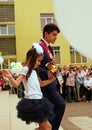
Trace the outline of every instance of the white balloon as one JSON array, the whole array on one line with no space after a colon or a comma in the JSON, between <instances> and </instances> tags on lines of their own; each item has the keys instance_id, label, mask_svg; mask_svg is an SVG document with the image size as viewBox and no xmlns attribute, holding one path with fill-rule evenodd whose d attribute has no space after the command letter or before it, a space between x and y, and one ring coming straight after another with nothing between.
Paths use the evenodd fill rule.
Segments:
<instances>
[{"instance_id":1,"label":"white balloon","mask_svg":"<svg viewBox=\"0 0 92 130\"><path fill-rule=\"evenodd\" d=\"M16 62L16 64L21 64L21 62Z\"/></svg>"},{"instance_id":2,"label":"white balloon","mask_svg":"<svg viewBox=\"0 0 92 130\"><path fill-rule=\"evenodd\" d=\"M15 66L17 64L15 62L11 62L11 65L10 63L11 68Z\"/></svg>"},{"instance_id":3,"label":"white balloon","mask_svg":"<svg viewBox=\"0 0 92 130\"><path fill-rule=\"evenodd\" d=\"M55 14L58 25L61 31L64 36L75 49L86 56L92 59L92 0L53 0L54 4Z\"/></svg>"},{"instance_id":4,"label":"white balloon","mask_svg":"<svg viewBox=\"0 0 92 130\"><path fill-rule=\"evenodd\" d=\"M16 71L16 67L14 67L11 69L10 70L12 74L16 74L17 70Z\"/></svg>"},{"instance_id":5,"label":"white balloon","mask_svg":"<svg viewBox=\"0 0 92 130\"><path fill-rule=\"evenodd\" d=\"M20 69L24 66L22 66L21 62L11 62L11 70L10 68L11 73L18 75L20 71Z\"/></svg>"},{"instance_id":6,"label":"white balloon","mask_svg":"<svg viewBox=\"0 0 92 130\"><path fill-rule=\"evenodd\" d=\"M1 55L0 57L0 63L1 65L4 61L3 57Z\"/></svg>"}]
</instances>

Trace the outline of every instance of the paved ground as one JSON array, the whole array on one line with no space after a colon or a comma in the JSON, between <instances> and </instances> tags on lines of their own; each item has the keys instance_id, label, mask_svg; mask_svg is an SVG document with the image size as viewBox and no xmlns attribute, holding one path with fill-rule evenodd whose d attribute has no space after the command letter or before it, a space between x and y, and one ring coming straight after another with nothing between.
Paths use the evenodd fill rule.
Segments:
<instances>
[{"instance_id":1,"label":"paved ground","mask_svg":"<svg viewBox=\"0 0 92 130\"><path fill-rule=\"evenodd\" d=\"M66 103L66 108L63 120L62 121L62 126L64 130L92 130L92 102L88 102L82 101L83 102L74 103L76 102L70 103ZM10 94L9 96L9 92L5 92L7 91L3 92L0 92L0 107L1 105L0 112L0 130L34 130L35 126L36 127L38 126L35 124L27 125L21 121L22 120L17 119L16 112L16 105L19 100L17 96L13 94ZM58 129L61 130L62 130L62 128Z\"/></svg>"},{"instance_id":2,"label":"paved ground","mask_svg":"<svg viewBox=\"0 0 92 130\"><path fill-rule=\"evenodd\" d=\"M66 108L63 120L62 121L62 126L64 129L65 130L92 130L92 103L90 102L80 101L82 102L74 103L76 102L70 103L66 103Z\"/></svg>"}]
</instances>

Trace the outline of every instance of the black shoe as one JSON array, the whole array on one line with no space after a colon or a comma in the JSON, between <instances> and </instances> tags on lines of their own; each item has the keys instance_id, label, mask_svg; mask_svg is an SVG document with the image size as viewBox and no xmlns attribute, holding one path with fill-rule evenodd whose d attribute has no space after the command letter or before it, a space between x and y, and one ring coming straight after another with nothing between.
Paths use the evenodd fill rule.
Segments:
<instances>
[{"instance_id":1,"label":"black shoe","mask_svg":"<svg viewBox=\"0 0 92 130\"><path fill-rule=\"evenodd\" d=\"M73 100L76 102L80 102L80 100L76 99L77 100Z\"/></svg>"},{"instance_id":2,"label":"black shoe","mask_svg":"<svg viewBox=\"0 0 92 130\"><path fill-rule=\"evenodd\" d=\"M72 103L72 100L68 100L68 103Z\"/></svg>"}]
</instances>

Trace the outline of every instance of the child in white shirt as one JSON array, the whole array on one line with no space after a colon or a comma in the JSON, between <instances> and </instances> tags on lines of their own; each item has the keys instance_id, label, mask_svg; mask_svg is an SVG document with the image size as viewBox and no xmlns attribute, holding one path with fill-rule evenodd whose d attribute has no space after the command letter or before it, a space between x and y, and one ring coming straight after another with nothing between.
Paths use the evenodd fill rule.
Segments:
<instances>
[{"instance_id":1,"label":"child in white shirt","mask_svg":"<svg viewBox=\"0 0 92 130\"><path fill-rule=\"evenodd\" d=\"M18 87L19 83L20 84L22 80L25 88L25 97L19 101L19 102L16 108L17 108L18 114L18 118L22 119L24 122L25 120L28 125L30 122L34 122L39 123L39 129L42 130L51 130L52 128L50 122L47 120L50 120L51 121L54 117L55 116L53 110L53 106L47 99L43 98L43 95L41 91L40 86L43 87L54 81L56 79L53 75L53 77L54 78L43 81L38 77L38 72L37 68L38 68L43 58L43 50L41 46L37 43L35 43L34 45L33 43L33 48L32 48L28 51L26 56L26 60L24 64L24 67L22 68L18 77L16 80L12 77L11 73L7 70L4 70L4 75L9 79L11 83L14 87Z\"/></svg>"},{"instance_id":2,"label":"child in white shirt","mask_svg":"<svg viewBox=\"0 0 92 130\"><path fill-rule=\"evenodd\" d=\"M84 82L84 86L86 89L86 100L87 102L91 102L91 85L92 83L91 83L89 74L87 74L85 79Z\"/></svg>"}]
</instances>

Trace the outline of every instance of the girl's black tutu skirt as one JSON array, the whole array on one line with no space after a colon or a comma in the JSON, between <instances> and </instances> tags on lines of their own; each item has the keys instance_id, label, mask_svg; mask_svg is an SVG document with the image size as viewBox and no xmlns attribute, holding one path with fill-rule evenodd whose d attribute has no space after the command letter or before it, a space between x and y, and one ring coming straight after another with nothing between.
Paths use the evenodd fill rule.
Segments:
<instances>
[{"instance_id":1,"label":"girl's black tutu skirt","mask_svg":"<svg viewBox=\"0 0 92 130\"><path fill-rule=\"evenodd\" d=\"M26 122L26 124L30 124L32 122L38 123L42 123L43 121L50 120L48 121L54 120L52 119L56 116L55 115L53 111L53 107L55 106L46 99L45 98L41 99L27 99L23 98L23 99L20 100L22 101L19 101L17 106L16 106L18 113L17 112L17 117Z\"/></svg>"}]
</instances>

